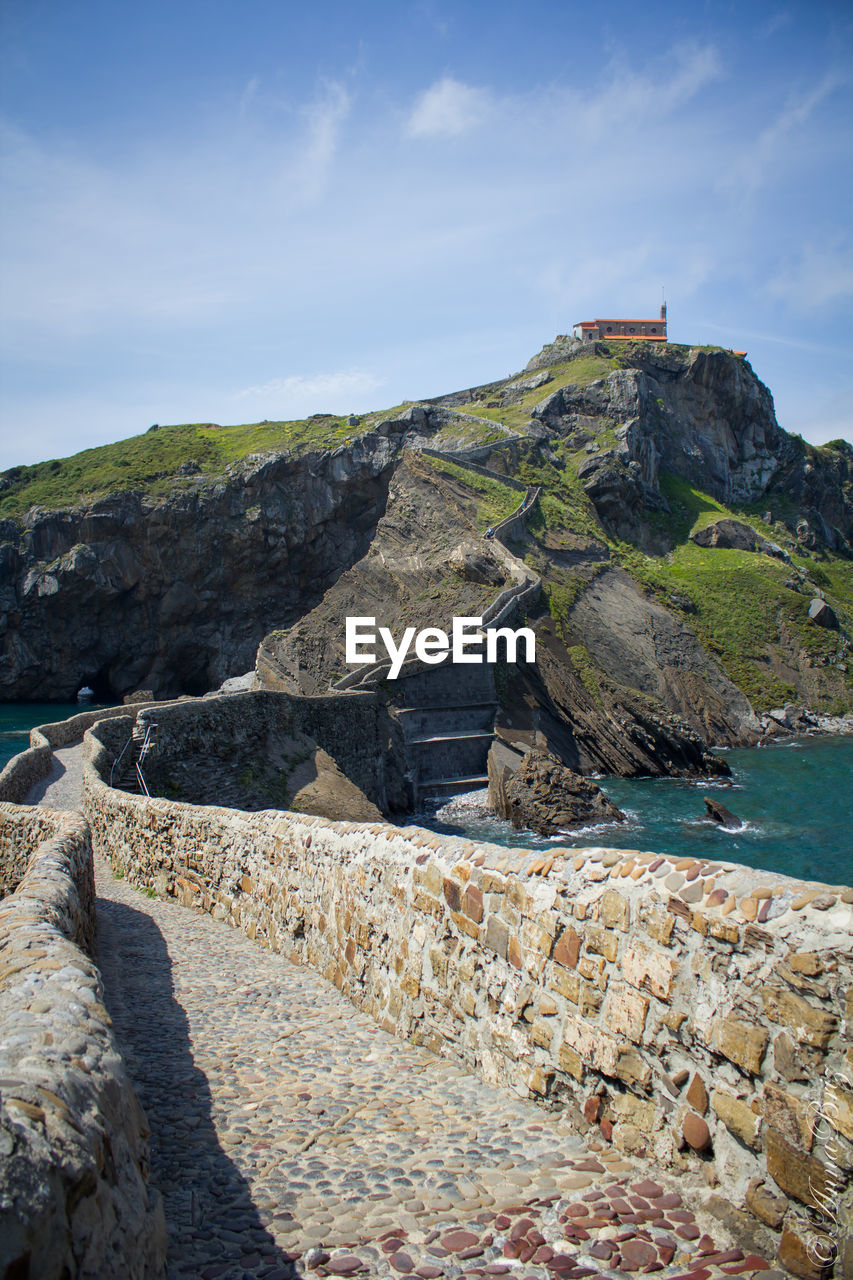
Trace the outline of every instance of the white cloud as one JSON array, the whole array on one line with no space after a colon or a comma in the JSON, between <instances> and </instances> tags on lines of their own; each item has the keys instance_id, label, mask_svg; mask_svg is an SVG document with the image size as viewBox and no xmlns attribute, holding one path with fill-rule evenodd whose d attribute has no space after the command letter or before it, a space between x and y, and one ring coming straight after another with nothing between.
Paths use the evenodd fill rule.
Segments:
<instances>
[{"instance_id":1,"label":"white cloud","mask_svg":"<svg viewBox=\"0 0 853 1280\"><path fill-rule=\"evenodd\" d=\"M831 71L807 92L791 95L784 107L760 133L754 143L746 147L736 162L723 177L721 186L736 191L742 200L752 197L763 186L785 168L793 136L803 129L822 102L845 83L845 79Z\"/></svg>"},{"instance_id":2,"label":"white cloud","mask_svg":"<svg viewBox=\"0 0 853 1280\"><path fill-rule=\"evenodd\" d=\"M759 37L763 39L768 39L778 31L791 23L792 19L791 13L787 11L779 11L770 17L759 29Z\"/></svg>"},{"instance_id":3,"label":"white cloud","mask_svg":"<svg viewBox=\"0 0 853 1280\"><path fill-rule=\"evenodd\" d=\"M837 241L833 244L807 244L796 261L784 263L768 283L766 291L769 295L784 300L795 308L818 308L847 299L853 299L853 249Z\"/></svg>"},{"instance_id":4,"label":"white cloud","mask_svg":"<svg viewBox=\"0 0 853 1280\"><path fill-rule=\"evenodd\" d=\"M301 157L298 164L304 197L311 201L317 200L325 193L338 149L342 127L351 109L352 102L350 94L340 82L329 82L324 87L323 94L301 112L307 123L307 135L301 150Z\"/></svg>"},{"instance_id":5,"label":"white cloud","mask_svg":"<svg viewBox=\"0 0 853 1280\"><path fill-rule=\"evenodd\" d=\"M262 384L247 387L236 394L236 399L257 401L280 406L278 412L285 417L303 412L321 412L326 411L343 412L363 406L366 398L383 386L386 380L365 369L349 369L310 376L295 375L273 379Z\"/></svg>"},{"instance_id":6,"label":"white cloud","mask_svg":"<svg viewBox=\"0 0 853 1280\"><path fill-rule=\"evenodd\" d=\"M413 137L457 136L468 132L484 121L489 111L491 98L486 91L463 83L451 77L443 77L418 97L407 124L407 133Z\"/></svg>"}]
</instances>

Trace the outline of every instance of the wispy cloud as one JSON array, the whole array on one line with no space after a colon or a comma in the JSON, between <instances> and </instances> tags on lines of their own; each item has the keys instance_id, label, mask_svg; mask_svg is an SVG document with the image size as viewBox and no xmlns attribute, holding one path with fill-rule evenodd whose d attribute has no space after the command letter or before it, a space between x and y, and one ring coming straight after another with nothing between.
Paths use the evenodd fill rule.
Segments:
<instances>
[{"instance_id":1,"label":"wispy cloud","mask_svg":"<svg viewBox=\"0 0 853 1280\"><path fill-rule=\"evenodd\" d=\"M837 240L833 243L808 243L796 259L784 262L766 286L767 293L772 297L782 299L796 308L820 308L847 299L853 299L853 247Z\"/></svg>"},{"instance_id":2,"label":"wispy cloud","mask_svg":"<svg viewBox=\"0 0 853 1280\"><path fill-rule=\"evenodd\" d=\"M774 14L764 23L759 28L758 34L761 39L769 39L778 31L791 23L792 19L791 12L782 10Z\"/></svg>"},{"instance_id":3,"label":"wispy cloud","mask_svg":"<svg viewBox=\"0 0 853 1280\"><path fill-rule=\"evenodd\" d=\"M273 379L261 384L250 386L236 393L235 399L275 403L284 417L307 410L311 412L330 411L343 412L363 405L366 397L373 395L387 380L367 370L357 368L316 374L311 376L295 375Z\"/></svg>"},{"instance_id":4,"label":"wispy cloud","mask_svg":"<svg viewBox=\"0 0 853 1280\"><path fill-rule=\"evenodd\" d=\"M447 75L422 93L416 101L407 124L407 133L413 137L457 136L468 132L484 121L489 112L491 97L485 90L468 85Z\"/></svg>"},{"instance_id":5,"label":"wispy cloud","mask_svg":"<svg viewBox=\"0 0 853 1280\"><path fill-rule=\"evenodd\" d=\"M792 94L770 124L761 131L755 141L742 152L737 161L724 176L721 185L737 192L742 201L752 197L784 168L785 153L799 131L803 130L818 107L847 81L836 72L827 72L809 91Z\"/></svg>"},{"instance_id":6,"label":"wispy cloud","mask_svg":"<svg viewBox=\"0 0 853 1280\"><path fill-rule=\"evenodd\" d=\"M307 127L298 167L300 173L303 197L311 201L319 199L325 192L338 149L342 127L350 111L352 103L351 95L341 82L326 82L319 96L301 111Z\"/></svg>"}]
</instances>

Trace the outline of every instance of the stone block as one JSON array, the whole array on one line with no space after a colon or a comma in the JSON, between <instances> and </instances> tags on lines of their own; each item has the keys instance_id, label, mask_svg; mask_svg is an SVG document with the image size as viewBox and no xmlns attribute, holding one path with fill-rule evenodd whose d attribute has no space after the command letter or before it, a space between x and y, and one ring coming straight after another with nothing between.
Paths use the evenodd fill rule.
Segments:
<instances>
[{"instance_id":1,"label":"stone block","mask_svg":"<svg viewBox=\"0 0 853 1280\"><path fill-rule=\"evenodd\" d=\"M609 961L615 961L618 953L618 938L611 930L604 927L591 924L586 927L584 938L586 950L602 956Z\"/></svg>"},{"instance_id":2,"label":"stone block","mask_svg":"<svg viewBox=\"0 0 853 1280\"><path fill-rule=\"evenodd\" d=\"M525 919L522 926L521 935L522 945L528 950L537 952L546 958L550 956L553 942L553 938L543 926L536 921L529 919Z\"/></svg>"},{"instance_id":3,"label":"stone block","mask_svg":"<svg viewBox=\"0 0 853 1280\"><path fill-rule=\"evenodd\" d=\"M466 888L463 903L463 910L466 915L477 924L482 921L484 912L482 891L470 883Z\"/></svg>"},{"instance_id":4,"label":"stone block","mask_svg":"<svg viewBox=\"0 0 853 1280\"><path fill-rule=\"evenodd\" d=\"M638 1087L646 1090L651 1082L652 1074L651 1069L634 1046L620 1048L614 1074L627 1085L631 1088Z\"/></svg>"},{"instance_id":5,"label":"stone block","mask_svg":"<svg viewBox=\"0 0 853 1280\"><path fill-rule=\"evenodd\" d=\"M508 949L509 930L507 924L495 915L490 915L487 921L484 941L487 948L506 960Z\"/></svg>"},{"instance_id":6,"label":"stone block","mask_svg":"<svg viewBox=\"0 0 853 1280\"><path fill-rule=\"evenodd\" d=\"M608 889L601 897L599 909L599 922L607 928L616 928L624 932L628 930L630 922L630 905L628 899L617 891Z\"/></svg>"},{"instance_id":7,"label":"stone block","mask_svg":"<svg viewBox=\"0 0 853 1280\"><path fill-rule=\"evenodd\" d=\"M603 1000L603 994L597 989L587 983L582 983L579 998L579 1004L581 1015L585 1017L591 1017L597 1014L601 1007Z\"/></svg>"},{"instance_id":8,"label":"stone block","mask_svg":"<svg viewBox=\"0 0 853 1280\"><path fill-rule=\"evenodd\" d=\"M447 982L448 963L448 958L444 951L439 947L432 947L429 951L429 957L433 975L443 985Z\"/></svg>"},{"instance_id":9,"label":"stone block","mask_svg":"<svg viewBox=\"0 0 853 1280\"><path fill-rule=\"evenodd\" d=\"M826 1085L821 1111L834 1129L853 1143L853 1091L836 1082Z\"/></svg>"},{"instance_id":10,"label":"stone block","mask_svg":"<svg viewBox=\"0 0 853 1280\"><path fill-rule=\"evenodd\" d=\"M660 904L641 902L638 911L638 920L640 925L653 940L666 946L670 944L674 930L675 922L673 915L665 910Z\"/></svg>"},{"instance_id":11,"label":"stone block","mask_svg":"<svg viewBox=\"0 0 853 1280\"><path fill-rule=\"evenodd\" d=\"M708 1096L706 1087L702 1078L698 1073L694 1073L685 1095L687 1101L694 1111L703 1116L707 1113L708 1105Z\"/></svg>"},{"instance_id":12,"label":"stone block","mask_svg":"<svg viewBox=\"0 0 853 1280\"><path fill-rule=\"evenodd\" d=\"M627 948L622 958L622 974L625 981L638 989L645 989L662 999L669 999L676 969L676 963L671 956L658 952L639 943L632 943Z\"/></svg>"},{"instance_id":13,"label":"stone block","mask_svg":"<svg viewBox=\"0 0 853 1280\"><path fill-rule=\"evenodd\" d=\"M427 892L437 897L442 889L442 877L438 866L433 862L429 862L425 867L414 867L413 874L413 884L422 885Z\"/></svg>"},{"instance_id":14,"label":"stone block","mask_svg":"<svg viewBox=\"0 0 853 1280\"><path fill-rule=\"evenodd\" d=\"M556 967L552 970L549 980L549 987L558 992L573 1003L578 1004L580 996L581 980L577 974Z\"/></svg>"},{"instance_id":15,"label":"stone block","mask_svg":"<svg viewBox=\"0 0 853 1280\"><path fill-rule=\"evenodd\" d=\"M787 989L763 986L761 992L765 1013L770 1020L787 1027L798 1041L810 1046L825 1049L838 1028L838 1019L835 1015L815 1006L804 998Z\"/></svg>"},{"instance_id":16,"label":"stone block","mask_svg":"<svg viewBox=\"0 0 853 1280\"><path fill-rule=\"evenodd\" d=\"M623 983L612 982L609 986L605 1019L607 1026L615 1033L624 1035L637 1044L642 1040L649 1006L649 999Z\"/></svg>"},{"instance_id":17,"label":"stone block","mask_svg":"<svg viewBox=\"0 0 853 1280\"><path fill-rule=\"evenodd\" d=\"M709 924L709 932L711 937L717 940L736 945L739 940L739 930L737 925L721 919L711 918Z\"/></svg>"},{"instance_id":18,"label":"stone block","mask_svg":"<svg viewBox=\"0 0 853 1280\"><path fill-rule=\"evenodd\" d=\"M553 952L553 959L557 964L573 970L577 965L581 942L581 936L570 925L557 940Z\"/></svg>"},{"instance_id":19,"label":"stone block","mask_svg":"<svg viewBox=\"0 0 853 1280\"><path fill-rule=\"evenodd\" d=\"M418 910L437 919L443 918L444 913L444 908L441 902L422 889L414 888L412 896L412 904Z\"/></svg>"},{"instance_id":20,"label":"stone block","mask_svg":"<svg viewBox=\"0 0 853 1280\"><path fill-rule=\"evenodd\" d=\"M725 1091L713 1090L711 1096L711 1104L715 1113L731 1133L746 1145L754 1149L758 1149L761 1118L746 1103Z\"/></svg>"},{"instance_id":21,"label":"stone block","mask_svg":"<svg viewBox=\"0 0 853 1280\"><path fill-rule=\"evenodd\" d=\"M453 922L460 931L466 935L476 940L479 940L480 934L480 926L472 919L467 915L460 912L451 910L450 915Z\"/></svg>"},{"instance_id":22,"label":"stone block","mask_svg":"<svg viewBox=\"0 0 853 1280\"><path fill-rule=\"evenodd\" d=\"M452 911L460 911L462 888L459 883L449 878L445 877L442 881L442 890L445 900Z\"/></svg>"},{"instance_id":23,"label":"stone block","mask_svg":"<svg viewBox=\"0 0 853 1280\"><path fill-rule=\"evenodd\" d=\"M809 1152L812 1146L814 1122L814 1112L797 1097L772 1082L766 1082L763 1091L764 1113L766 1123L781 1133L787 1140Z\"/></svg>"},{"instance_id":24,"label":"stone block","mask_svg":"<svg viewBox=\"0 0 853 1280\"><path fill-rule=\"evenodd\" d=\"M776 1231L781 1227L788 1205L786 1197L776 1194L760 1178L754 1178L750 1182L745 1195L745 1203L748 1210L763 1223Z\"/></svg>"},{"instance_id":25,"label":"stone block","mask_svg":"<svg viewBox=\"0 0 853 1280\"><path fill-rule=\"evenodd\" d=\"M825 1280L832 1272L832 1261L835 1251L835 1244L828 1236L812 1227L807 1221L794 1220L785 1226L778 1249L778 1260L787 1272L801 1280Z\"/></svg>"},{"instance_id":26,"label":"stone block","mask_svg":"<svg viewBox=\"0 0 853 1280\"><path fill-rule=\"evenodd\" d=\"M762 1028L749 1024L729 1015L712 1023L711 1043L714 1048L725 1057L743 1070L752 1074L759 1074L769 1038L768 1033Z\"/></svg>"},{"instance_id":27,"label":"stone block","mask_svg":"<svg viewBox=\"0 0 853 1280\"><path fill-rule=\"evenodd\" d=\"M550 1090L556 1072L536 1065L531 1071L528 1080L528 1087L531 1092L543 1097L547 1096Z\"/></svg>"},{"instance_id":28,"label":"stone block","mask_svg":"<svg viewBox=\"0 0 853 1280\"><path fill-rule=\"evenodd\" d=\"M507 958L512 965L517 969L521 969L522 965L522 954L520 942L516 935L513 935L509 938L507 950Z\"/></svg>"},{"instance_id":29,"label":"stone block","mask_svg":"<svg viewBox=\"0 0 853 1280\"><path fill-rule=\"evenodd\" d=\"M711 1145L711 1137L709 1128L705 1120L693 1112L689 1112L684 1118L682 1125L682 1135L687 1145L697 1152L706 1151Z\"/></svg>"},{"instance_id":30,"label":"stone block","mask_svg":"<svg viewBox=\"0 0 853 1280\"><path fill-rule=\"evenodd\" d=\"M559 1068L580 1082L584 1078L584 1064L579 1054L570 1046L564 1043L558 1049Z\"/></svg>"},{"instance_id":31,"label":"stone block","mask_svg":"<svg viewBox=\"0 0 853 1280\"><path fill-rule=\"evenodd\" d=\"M555 1025L551 1022L540 1019L533 1022L531 1030L531 1037L534 1044L549 1051L550 1052L555 1033Z\"/></svg>"},{"instance_id":32,"label":"stone block","mask_svg":"<svg viewBox=\"0 0 853 1280\"><path fill-rule=\"evenodd\" d=\"M837 1183L830 1170L815 1156L805 1153L772 1128L768 1128L765 1137L767 1171L783 1192L809 1206L820 1209L827 1204L833 1204L837 1198Z\"/></svg>"},{"instance_id":33,"label":"stone block","mask_svg":"<svg viewBox=\"0 0 853 1280\"><path fill-rule=\"evenodd\" d=\"M590 1067L607 1075L615 1075L620 1052L624 1046L613 1036L583 1019L567 1014L562 1028L563 1044L575 1052Z\"/></svg>"}]
</instances>

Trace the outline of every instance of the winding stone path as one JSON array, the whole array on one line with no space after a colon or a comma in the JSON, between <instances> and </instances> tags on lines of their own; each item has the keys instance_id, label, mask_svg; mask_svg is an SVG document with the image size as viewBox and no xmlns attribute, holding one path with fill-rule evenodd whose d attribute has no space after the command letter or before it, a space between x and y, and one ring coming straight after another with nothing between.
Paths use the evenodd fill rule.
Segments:
<instances>
[{"instance_id":1,"label":"winding stone path","mask_svg":"<svg viewBox=\"0 0 853 1280\"><path fill-rule=\"evenodd\" d=\"M109 1011L151 1128L151 1181L163 1194L169 1235L169 1276L207 1280L339 1275L453 1280L457 1276L592 1277L651 1271L698 1280L733 1274L777 1276L761 1258L721 1248L681 1200L696 1204L696 1189L648 1178L643 1170L611 1150L587 1149L566 1118L488 1087L476 1075L383 1033L319 976L264 949L224 923L134 889L97 858L99 957ZM74 760L64 751L64 772L46 792L42 803L68 801Z\"/></svg>"}]
</instances>

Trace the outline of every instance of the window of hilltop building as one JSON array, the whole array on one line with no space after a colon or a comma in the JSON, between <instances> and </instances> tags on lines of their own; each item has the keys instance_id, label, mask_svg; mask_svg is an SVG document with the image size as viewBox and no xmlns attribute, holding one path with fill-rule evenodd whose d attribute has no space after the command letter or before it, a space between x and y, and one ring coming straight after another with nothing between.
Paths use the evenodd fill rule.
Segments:
<instances>
[{"instance_id":1,"label":"window of hilltop building","mask_svg":"<svg viewBox=\"0 0 853 1280\"><path fill-rule=\"evenodd\" d=\"M635 332L635 327L633 326L629 326L628 330L631 334Z\"/></svg>"}]
</instances>

